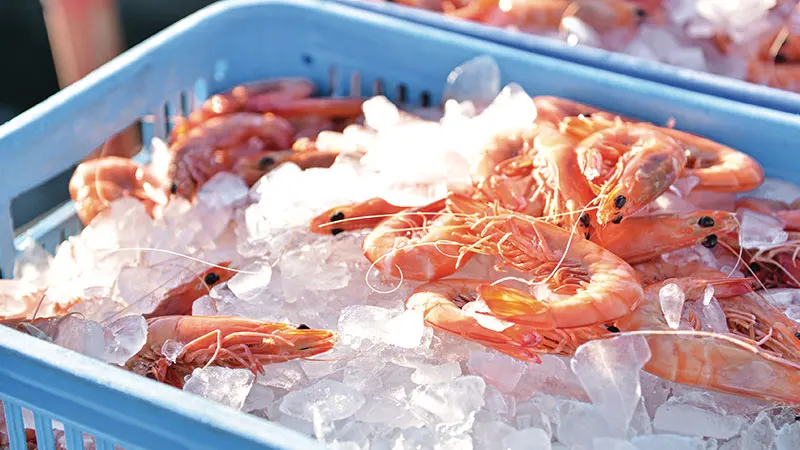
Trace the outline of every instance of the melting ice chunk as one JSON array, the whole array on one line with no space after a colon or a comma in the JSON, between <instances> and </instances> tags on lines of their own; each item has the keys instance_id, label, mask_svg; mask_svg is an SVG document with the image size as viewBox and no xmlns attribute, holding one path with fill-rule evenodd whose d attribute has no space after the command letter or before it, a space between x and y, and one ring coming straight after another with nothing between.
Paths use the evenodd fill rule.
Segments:
<instances>
[{"instance_id":1,"label":"melting ice chunk","mask_svg":"<svg viewBox=\"0 0 800 450\"><path fill-rule=\"evenodd\" d=\"M434 365L422 363L418 364L416 370L411 376L411 381L417 384L430 384L446 382L455 378L461 375L461 368L459 364L455 362L448 362L440 365Z\"/></svg>"},{"instance_id":2,"label":"melting ice chunk","mask_svg":"<svg viewBox=\"0 0 800 450\"><path fill-rule=\"evenodd\" d=\"M641 336L620 336L610 339L589 341L578 348L571 362L571 367L595 406L599 409L611 426L622 436L628 428L641 396L640 370L652 356L646 340Z\"/></svg>"},{"instance_id":3,"label":"melting ice chunk","mask_svg":"<svg viewBox=\"0 0 800 450\"><path fill-rule=\"evenodd\" d=\"M509 449L530 450L549 450L551 447L551 439L544 430L537 428L527 428L520 430L516 430L504 437L503 442L504 447Z\"/></svg>"},{"instance_id":4,"label":"melting ice chunk","mask_svg":"<svg viewBox=\"0 0 800 450\"><path fill-rule=\"evenodd\" d=\"M207 206L216 209L229 207L244 199L248 196L249 189L242 178L231 173L225 172L219 172L201 186L197 193L198 200Z\"/></svg>"},{"instance_id":5,"label":"melting ice chunk","mask_svg":"<svg viewBox=\"0 0 800 450\"><path fill-rule=\"evenodd\" d=\"M252 387L254 379L252 372L246 369L231 369L222 367L210 366L208 367L195 369L183 387L185 391L192 393L236 409L241 409Z\"/></svg>"},{"instance_id":6,"label":"melting ice chunk","mask_svg":"<svg viewBox=\"0 0 800 450\"><path fill-rule=\"evenodd\" d=\"M504 393L509 393L513 391L519 382L526 367L524 363L518 360L506 355L494 352L482 351L471 351L467 366L471 373L482 376L486 381Z\"/></svg>"},{"instance_id":7,"label":"melting ice chunk","mask_svg":"<svg viewBox=\"0 0 800 450\"><path fill-rule=\"evenodd\" d=\"M250 300L262 294L267 288L270 283L272 275L272 268L267 262L257 262L244 268L242 272L236 274L228 281L227 286L236 297L243 300Z\"/></svg>"},{"instance_id":8,"label":"melting ice chunk","mask_svg":"<svg viewBox=\"0 0 800 450\"><path fill-rule=\"evenodd\" d=\"M484 405L484 393L486 386L482 378L474 376L462 376L450 382L420 386L411 393L411 403L414 407L419 408L421 413L428 413L427 425L439 428L447 428L455 430L465 430L472 426L475 413Z\"/></svg>"},{"instance_id":9,"label":"melting ice chunk","mask_svg":"<svg viewBox=\"0 0 800 450\"><path fill-rule=\"evenodd\" d=\"M106 352L106 340L104 330L100 324L94 321L86 320L73 316L66 316L59 320L57 330L52 340L55 344L91 357L103 360Z\"/></svg>"},{"instance_id":10,"label":"melting ice chunk","mask_svg":"<svg viewBox=\"0 0 800 450\"><path fill-rule=\"evenodd\" d=\"M280 411L285 414L311 422L314 418L314 409L318 412L321 419L325 421L332 421L345 419L356 413L365 404L365 398L357 389L339 382L327 379L323 379L315 384L303 389L290 392L284 397L280 405Z\"/></svg>"},{"instance_id":11,"label":"melting ice chunk","mask_svg":"<svg viewBox=\"0 0 800 450\"><path fill-rule=\"evenodd\" d=\"M784 243L788 240L788 233L784 231L783 223L777 218L765 215L746 209L741 209L739 212L741 224L739 234L742 247L748 249L768 249Z\"/></svg>"},{"instance_id":12,"label":"melting ice chunk","mask_svg":"<svg viewBox=\"0 0 800 450\"><path fill-rule=\"evenodd\" d=\"M423 311L412 309L405 311L389 320L385 325L383 329L385 342L403 348L414 348L419 346L426 330L423 319Z\"/></svg>"},{"instance_id":13,"label":"melting ice chunk","mask_svg":"<svg viewBox=\"0 0 800 450\"><path fill-rule=\"evenodd\" d=\"M448 76L443 95L443 101L452 99L461 102L469 101L478 106L485 106L492 102L500 91L500 82L501 76L500 69L492 57L484 55L474 58L453 69Z\"/></svg>"},{"instance_id":14,"label":"melting ice chunk","mask_svg":"<svg viewBox=\"0 0 800 450\"><path fill-rule=\"evenodd\" d=\"M666 403L657 408L654 420L654 427L660 430L690 436L703 436L721 439L729 439L739 434L743 421L741 417L735 416L725 416L689 405Z\"/></svg>"},{"instance_id":15,"label":"melting ice chunk","mask_svg":"<svg viewBox=\"0 0 800 450\"><path fill-rule=\"evenodd\" d=\"M659 291L659 297L661 308L667 323L670 328L675 329L679 327L685 300L685 295L681 288L672 282L663 286Z\"/></svg>"},{"instance_id":16,"label":"melting ice chunk","mask_svg":"<svg viewBox=\"0 0 800 450\"><path fill-rule=\"evenodd\" d=\"M147 323L143 316L139 315L130 315L120 318L110 323L104 330L106 350L104 359L107 363L122 365L129 359L138 353L144 345L147 339Z\"/></svg>"}]
</instances>

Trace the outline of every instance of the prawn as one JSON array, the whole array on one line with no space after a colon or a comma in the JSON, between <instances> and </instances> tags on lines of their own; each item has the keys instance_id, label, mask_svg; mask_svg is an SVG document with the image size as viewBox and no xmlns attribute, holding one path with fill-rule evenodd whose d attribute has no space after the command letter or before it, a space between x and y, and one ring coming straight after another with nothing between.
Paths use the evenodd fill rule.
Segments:
<instances>
[{"instance_id":1,"label":"prawn","mask_svg":"<svg viewBox=\"0 0 800 450\"><path fill-rule=\"evenodd\" d=\"M263 154L266 151L290 149L295 131L293 127L286 119L270 114L246 113L235 113L210 119L195 127L170 147L173 158L170 165L169 176L173 181L172 192L190 199L197 189L218 172L229 172L241 158Z\"/></svg>"},{"instance_id":2,"label":"prawn","mask_svg":"<svg viewBox=\"0 0 800 450\"><path fill-rule=\"evenodd\" d=\"M176 315L191 315L194 301L203 296L209 293L210 289L215 285L226 282L235 275L236 271L227 269L231 263L229 262L223 262L212 267L194 277L190 280L176 287L169 290L155 308L149 313L143 315L147 319L161 316Z\"/></svg>"},{"instance_id":3,"label":"prawn","mask_svg":"<svg viewBox=\"0 0 800 450\"><path fill-rule=\"evenodd\" d=\"M554 298L544 299L517 289L487 283L477 290L487 305L491 314L503 320L540 329L558 329L583 327L611 322L632 312L641 300L643 291L634 271L626 262L609 251L587 240L577 239L570 232L541 220L508 212L492 213L500 210L458 194L450 194L447 199L448 210L459 214L475 235L469 248L471 252L499 256L504 264L531 277L528 283L552 288Z\"/></svg>"},{"instance_id":4,"label":"prawn","mask_svg":"<svg viewBox=\"0 0 800 450\"><path fill-rule=\"evenodd\" d=\"M239 159L231 169L231 172L239 176L249 186L254 185L262 176L280 166L287 163L292 163L304 170L312 168L329 168L340 154L339 152L331 151L308 151L300 152L289 150L282 151L272 151Z\"/></svg>"},{"instance_id":5,"label":"prawn","mask_svg":"<svg viewBox=\"0 0 800 450\"><path fill-rule=\"evenodd\" d=\"M631 1L627 0L576 0L571 2L561 18L560 25L562 31L568 31L572 21L578 21L589 26L594 31L600 35L600 39L611 34L617 37L627 37L622 45L626 44L647 17L647 11ZM620 40L613 39L612 43Z\"/></svg>"},{"instance_id":6,"label":"prawn","mask_svg":"<svg viewBox=\"0 0 800 450\"><path fill-rule=\"evenodd\" d=\"M726 292L726 286L732 286L735 293L740 290L736 285L746 282L740 279L707 280L692 278L681 278L667 280L645 287L644 299L634 312L614 323L622 331L639 331L652 330L663 333L645 334L652 356L643 369L654 375L678 383L724 392L791 404L800 403L800 366L797 362L797 343L791 344L792 354L775 354L773 350L781 345L764 348L764 343L773 339L775 335L765 335L757 342L751 339L687 336L679 332L670 333L660 305L659 290L667 284L675 284L685 293L687 301L696 301L701 298L707 285L713 286L722 306L732 294ZM732 310L729 305L728 323L731 324ZM741 345L733 344L733 339Z\"/></svg>"},{"instance_id":7,"label":"prawn","mask_svg":"<svg viewBox=\"0 0 800 450\"><path fill-rule=\"evenodd\" d=\"M155 176L147 167L127 158L112 156L107 156L82 162L78 165L69 182L69 192L77 214L81 221L85 225L89 224L92 219L108 208L111 202L122 197L134 197L141 201L147 213L153 216L156 208L165 205L168 201L167 191L162 180Z\"/></svg>"},{"instance_id":8,"label":"prawn","mask_svg":"<svg viewBox=\"0 0 800 450\"><path fill-rule=\"evenodd\" d=\"M453 274L471 258L472 254L461 250L473 242L473 235L464 225L464 220L457 214L450 213L445 207L445 198L421 207L406 209L380 222L366 237L362 246L363 255L382 273L401 278L420 281L434 280Z\"/></svg>"},{"instance_id":9,"label":"prawn","mask_svg":"<svg viewBox=\"0 0 800 450\"><path fill-rule=\"evenodd\" d=\"M318 215L311 220L309 227L310 231L317 234L327 234L336 235L345 231L373 228L387 218L409 208L394 205L379 197L375 197L362 202L358 202L346 205L337 206Z\"/></svg>"},{"instance_id":10,"label":"prawn","mask_svg":"<svg viewBox=\"0 0 800 450\"><path fill-rule=\"evenodd\" d=\"M480 300L479 289L487 283L481 280L459 279L446 279L426 283L416 288L406 301L406 307L411 310L422 310L426 325L496 350L521 360L540 362L538 353L572 355L578 346L592 339L602 337L610 333L605 327L598 325L567 330L540 330L477 314L469 314L464 311L466 305Z\"/></svg>"},{"instance_id":11,"label":"prawn","mask_svg":"<svg viewBox=\"0 0 800 450\"><path fill-rule=\"evenodd\" d=\"M312 81L304 78L285 78L257 81L238 85L226 92L214 95L207 99L199 109L190 113L186 119L179 119L172 130L168 141L171 145L183 137L193 128L213 118L230 114L247 111L248 102L255 99L264 99L262 101L285 101L310 97L314 92L316 87Z\"/></svg>"},{"instance_id":12,"label":"prawn","mask_svg":"<svg viewBox=\"0 0 800 450\"><path fill-rule=\"evenodd\" d=\"M765 175L763 168L756 160L744 153L722 144L690 133L670 128L657 127L650 125L659 131L673 138L685 146L688 154L686 166L682 173L683 177L696 176L699 181L695 189L723 192L745 192L755 189L763 183Z\"/></svg>"},{"instance_id":13,"label":"prawn","mask_svg":"<svg viewBox=\"0 0 800 450\"><path fill-rule=\"evenodd\" d=\"M738 225L735 214L722 211L695 211L687 213L632 217L615 227L597 228L590 237L591 241L614 253L630 264L637 264L671 251L701 243L706 248L714 248L718 242L718 235L723 235L737 229Z\"/></svg>"},{"instance_id":14,"label":"prawn","mask_svg":"<svg viewBox=\"0 0 800 450\"><path fill-rule=\"evenodd\" d=\"M257 375L264 372L262 365L287 361L299 358L307 358L330 350L338 339L335 332L281 323L274 323L235 316L186 316L174 315L151 318L147 320L148 327L147 340L142 349L125 363L125 367L135 373L153 378L179 388L183 386L184 378L195 369L212 365L231 368L247 368ZM185 345L172 361L162 353L162 347L169 339Z\"/></svg>"},{"instance_id":15,"label":"prawn","mask_svg":"<svg viewBox=\"0 0 800 450\"><path fill-rule=\"evenodd\" d=\"M627 124L596 132L582 142L576 149L581 170L590 182L590 186L598 195L597 223L602 226L609 222L617 224L645 207L668 189L678 178L687 160L683 147L672 138L658 131L639 124Z\"/></svg>"}]
</instances>

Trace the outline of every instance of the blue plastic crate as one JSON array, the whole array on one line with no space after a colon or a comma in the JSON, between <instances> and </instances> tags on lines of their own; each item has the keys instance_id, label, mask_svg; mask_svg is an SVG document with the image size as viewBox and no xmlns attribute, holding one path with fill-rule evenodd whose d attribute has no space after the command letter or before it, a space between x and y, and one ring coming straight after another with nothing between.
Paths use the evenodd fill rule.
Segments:
<instances>
[{"instance_id":1,"label":"blue plastic crate","mask_svg":"<svg viewBox=\"0 0 800 450\"><path fill-rule=\"evenodd\" d=\"M528 52L338 4L308 0L237 0L217 3L175 24L0 128L0 149L4 163L0 180L0 261L5 275L11 274L14 255L22 240L32 237L50 249L82 227L67 204L15 239L8 209L11 199L68 168L115 133L142 119L144 134L164 137L168 129L168 116L189 110L211 92L218 92L244 81L283 76L302 76L312 78L325 91L346 96L353 89L370 96L379 85L392 100L415 104L426 100L439 103L446 75L456 66L476 56L488 53L500 64L505 82L518 81L531 95L548 94L570 98L661 124L675 117L678 128L698 133L745 150L764 164L768 174L800 182L800 159L793 155L800 139L800 117L705 95ZM112 443L128 449L312 448L314 441L287 430L0 326L0 393L14 440L13 449L23 449L20 407L34 411L40 449L51 449L50 419L64 423L70 450L80 449L81 431L100 438L100 449L111 449Z\"/></svg>"},{"instance_id":2,"label":"blue plastic crate","mask_svg":"<svg viewBox=\"0 0 800 450\"><path fill-rule=\"evenodd\" d=\"M507 30L475 22L452 18L433 12L391 3L368 0L332 0L340 3L457 33L560 59L685 89L795 114L800 114L800 94L776 89L731 78L638 58L630 55L584 46L570 46L563 42L554 39L511 30Z\"/></svg>"}]
</instances>

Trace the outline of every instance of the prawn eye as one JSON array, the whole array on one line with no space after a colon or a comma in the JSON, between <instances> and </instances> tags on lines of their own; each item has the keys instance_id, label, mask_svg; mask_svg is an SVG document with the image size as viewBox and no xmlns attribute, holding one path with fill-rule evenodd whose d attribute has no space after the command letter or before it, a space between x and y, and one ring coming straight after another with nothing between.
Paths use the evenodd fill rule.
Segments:
<instances>
[{"instance_id":1,"label":"prawn eye","mask_svg":"<svg viewBox=\"0 0 800 450\"><path fill-rule=\"evenodd\" d=\"M775 63L783 63L787 62L787 57L782 53L777 53L774 59Z\"/></svg>"},{"instance_id":2,"label":"prawn eye","mask_svg":"<svg viewBox=\"0 0 800 450\"><path fill-rule=\"evenodd\" d=\"M620 209L624 207L626 203L627 198L623 195L618 195L614 200L614 205L616 209Z\"/></svg>"},{"instance_id":3,"label":"prawn eye","mask_svg":"<svg viewBox=\"0 0 800 450\"><path fill-rule=\"evenodd\" d=\"M647 13L644 9L637 7L635 7L633 12L639 19L643 19L647 17L648 14Z\"/></svg>"},{"instance_id":4,"label":"prawn eye","mask_svg":"<svg viewBox=\"0 0 800 450\"><path fill-rule=\"evenodd\" d=\"M297 326L298 331L299 330L307 330L311 328L307 325L305 324L301 324Z\"/></svg>"},{"instance_id":5,"label":"prawn eye","mask_svg":"<svg viewBox=\"0 0 800 450\"><path fill-rule=\"evenodd\" d=\"M616 333L620 332L619 328L618 328L615 326L611 325L606 327L609 332Z\"/></svg>"},{"instance_id":6,"label":"prawn eye","mask_svg":"<svg viewBox=\"0 0 800 450\"><path fill-rule=\"evenodd\" d=\"M345 219L345 217L344 213L340 212L337 212L331 216L330 221L333 222L340 221Z\"/></svg>"},{"instance_id":7,"label":"prawn eye","mask_svg":"<svg viewBox=\"0 0 800 450\"><path fill-rule=\"evenodd\" d=\"M331 230L331 234L335 236L336 235L340 234L340 233L344 232L344 230L340 228L335 228Z\"/></svg>"},{"instance_id":8,"label":"prawn eye","mask_svg":"<svg viewBox=\"0 0 800 450\"><path fill-rule=\"evenodd\" d=\"M718 238L715 234L711 234L702 240L701 244L705 247L708 248L712 248L716 246L718 242Z\"/></svg>"},{"instance_id":9,"label":"prawn eye","mask_svg":"<svg viewBox=\"0 0 800 450\"><path fill-rule=\"evenodd\" d=\"M623 220L623 216L622 215L618 215L614 217L611 222L615 224L619 224Z\"/></svg>"},{"instance_id":10,"label":"prawn eye","mask_svg":"<svg viewBox=\"0 0 800 450\"><path fill-rule=\"evenodd\" d=\"M581 223L584 227L589 227L590 225L590 218L588 214L586 213L582 213L579 219Z\"/></svg>"},{"instance_id":11,"label":"prawn eye","mask_svg":"<svg viewBox=\"0 0 800 450\"><path fill-rule=\"evenodd\" d=\"M209 272L204 278L204 281L206 285L211 286L218 282L220 279L219 275L213 272Z\"/></svg>"},{"instance_id":12,"label":"prawn eye","mask_svg":"<svg viewBox=\"0 0 800 450\"><path fill-rule=\"evenodd\" d=\"M749 264L749 269L753 272L757 272L761 270L761 268L759 264L754 262Z\"/></svg>"},{"instance_id":13,"label":"prawn eye","mask_svg":"<svg viewBox=\"0 0 800 450\"><path fill-rule=\"evenodd\" d=\"M799 340L800 338L800 332L799 332L795 334L795 338L796 336Z\"/></svg>"},{"instance_id":14,"label":"prawn eye","mask_svg":"<svg viewBox=\"0 0 800 450\"><path fill-rule=\"evenodd\" d=\"M177 183L173 182L170 187L170 190L171 194L176 194L178 189Z\"/></svg>"},{"instance_id":15,"label":"prawn eye","mask_svg":"<svg viewBox=\"0 0 800 450\"><path fill-rule=\"evenodd\" d=\"M271 166L275 164L275 162L274 158L267 156L260 158L257 164L259 170L265 170Z\"/></svg>"},{"instance_id":16,"label":"prawn eye","mask_svg":"<svg viewBox=\"0 0 800 450\"><path fill-rule=\"evenodd\" d=\"M584 117L589 118L591 117L593 113L588 112L586 113L580 113L579 116L583 116Z\"/></svg>"},{"instance_id":17,"label":"prawn eye","mask_svg":"<svg viewBox=\"0 0 800 450\"><path fill-rule=\"evenodd\" d=\"M701 227L706 228L712 227L716 224L713 218L709 216L702 216L698 221L698 225Z\"/></svg>"}]
</instances>

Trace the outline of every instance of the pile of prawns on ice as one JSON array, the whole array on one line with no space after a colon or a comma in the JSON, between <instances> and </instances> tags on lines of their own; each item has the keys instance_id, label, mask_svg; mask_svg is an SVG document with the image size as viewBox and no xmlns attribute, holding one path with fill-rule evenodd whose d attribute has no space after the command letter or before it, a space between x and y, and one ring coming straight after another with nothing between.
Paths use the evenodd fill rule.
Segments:
<instances>
[{"instance_id":1,"label":"pile of prawns on ice","mask_svg":"<svg viewBox=\"0 0 800 450\"><path fill-rule=\"evenodd\" d=\"M338 206L315 217L308 225L314 234L336 235L358 229L372 229L363 241L363 254L383 276L423 282L407 299L406 308L423 310L425 324L523 360L536 361L539 353L570 355L583 343L631 332L645 335L652 355L644 370L671 381L784 403L800 403L800 327L765 298L760 288L800 287L797 257L800 205L736 195L759 187L765 179L761 165L742 152L700 136L635 120L559 97L530 97L536 119L498 134L470 162L471 184L455 187L425 206L408 206L376 197L360 203ZM366 156L374 130L361 124L365 99L312 97L316 86L306 79L281 79L250 83L215 96L175 127L169 138L169 164L164 171L123 158L100 158L80 164L69 188L80 218L87 224L119 197L139 199L153 217L173 198L194 199L202 185L220 171L236 174L251 186L272 169L290 161L303 169L330 167L338 158ZM319 354L331 349L337 337L334 332L236 317L191 317L192 302L235 273L230 261L220 261L194 279L168 292L147 318L147 342L125 367L179 387L191 370L208 364L261 371L263 364ZM743 239L737 212L782 224L789 239L766 250ZM475 255L491 258L509 276L497 281L452 278ZM41 291L26 296L31 308L2 322L24 331L39 330L71 311L68 304L49 317L30 320ZM712 255L701 261L660 258L666 253L700 245ZM704 307L712 296L718 300L728 329L718 333ZM400 113L397 122L425 122L420 111ZM163 354L168 339L185 344L176 355Z\"/></svg>"}]
</instances>

